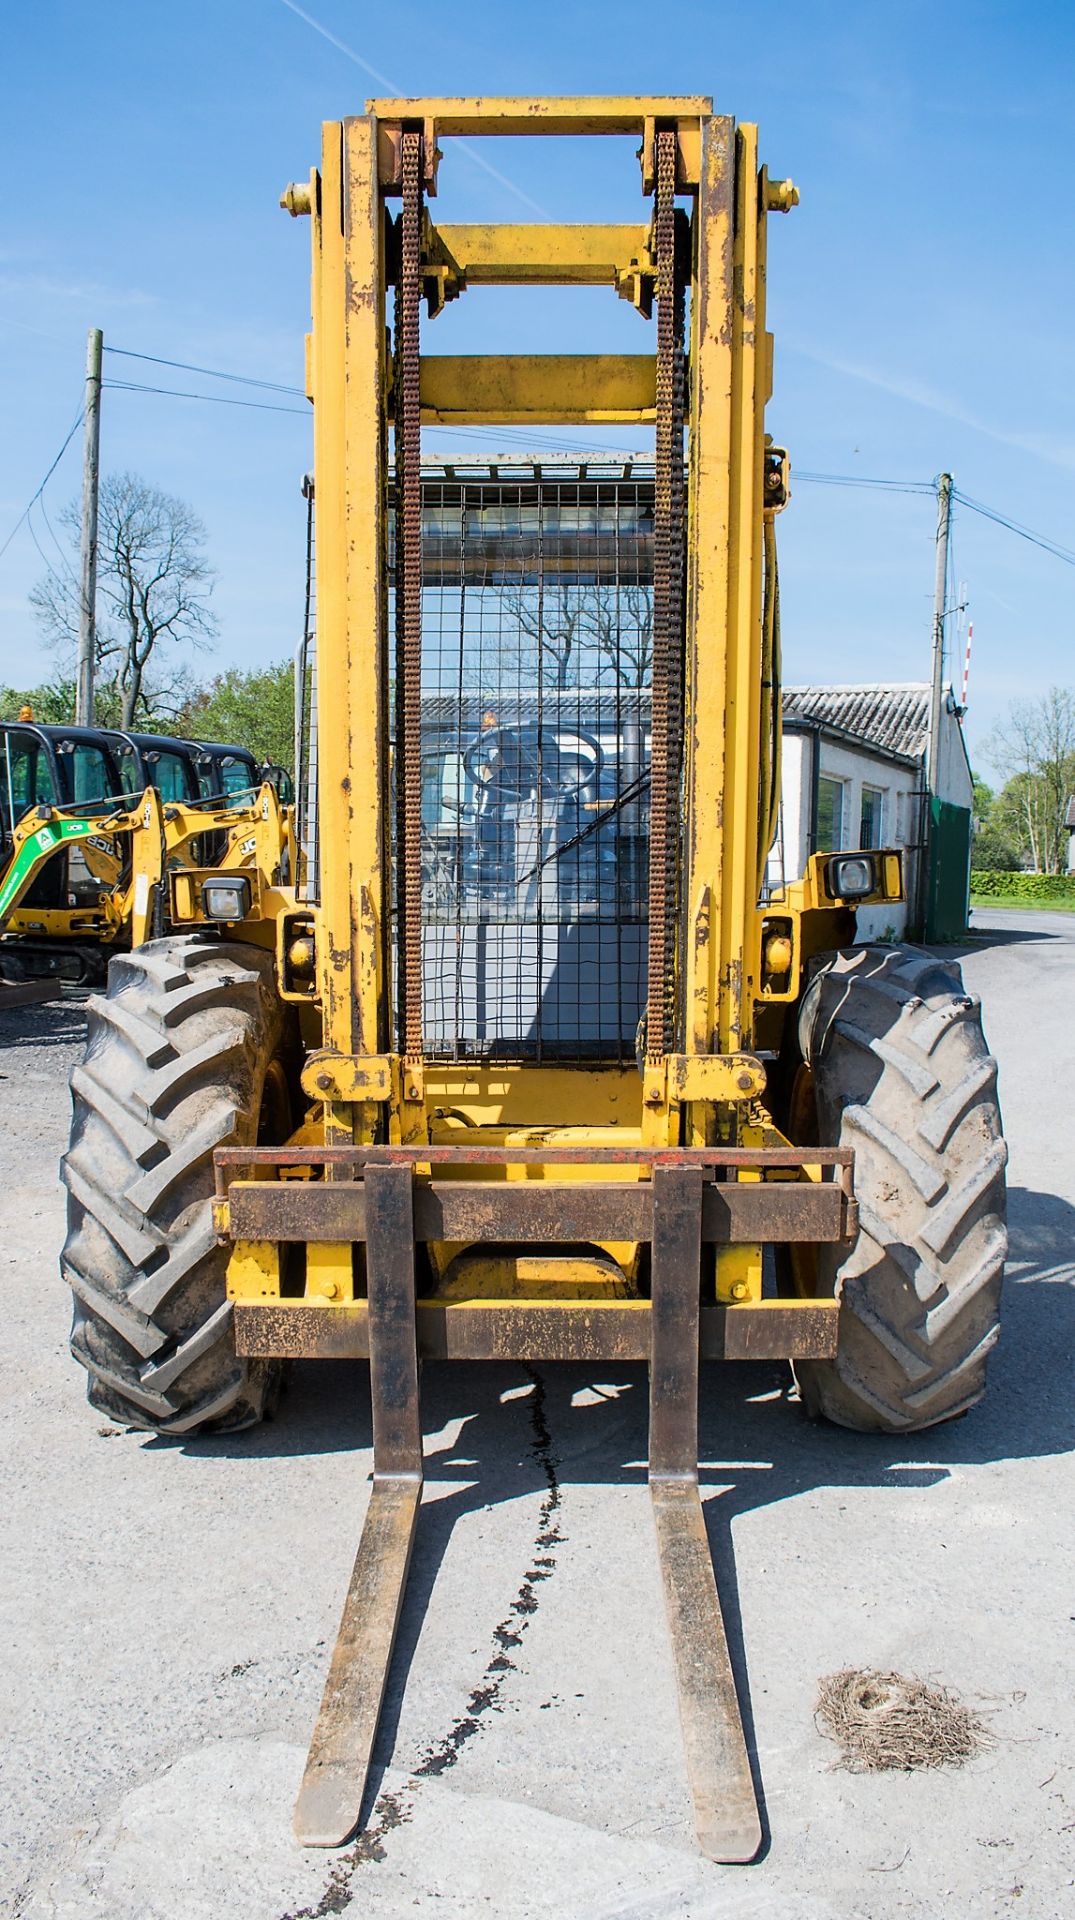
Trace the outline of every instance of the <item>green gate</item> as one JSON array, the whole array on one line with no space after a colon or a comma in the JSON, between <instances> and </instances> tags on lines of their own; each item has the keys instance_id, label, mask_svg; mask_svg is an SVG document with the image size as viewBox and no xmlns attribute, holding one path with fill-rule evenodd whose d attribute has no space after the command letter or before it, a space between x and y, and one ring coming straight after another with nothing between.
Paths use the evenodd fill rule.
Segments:
<instances>
[{"instance_id":1,"label":"green gate","mask_svg":"<svg viewBox=\"0 0 1075 1920\"><path fill-rule=\"evenodd\" d=\"M968 924L972 817L970 810L932 797L930 803L929 861L925 937L927 943L956 939L965 933Z\"/></svg>"}]
</instances>

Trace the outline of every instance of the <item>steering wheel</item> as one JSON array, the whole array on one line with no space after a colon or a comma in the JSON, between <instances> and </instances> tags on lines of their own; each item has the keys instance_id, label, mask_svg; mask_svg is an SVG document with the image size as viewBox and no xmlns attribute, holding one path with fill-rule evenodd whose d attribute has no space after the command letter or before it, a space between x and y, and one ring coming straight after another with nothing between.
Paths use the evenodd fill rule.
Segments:
<instances>
[{"instance_id":1,"label":"steering wheel","mask_svg":"<svg viewBox=\"0 0 1075 1920\"><path fill-rule=\"evenodd\" d=\"M497 763L512 765L518 799L537 786L539 769L542 790L568 799L574 796L599 775L604 763L604 751L595 736L583 729L540 725L517 727L491 727L472 742L463 755L466 771L477 786L486 790L511 783L511 774L506 779L498 764L489 765L491 754Z\"/></svg>"}]
</instances>

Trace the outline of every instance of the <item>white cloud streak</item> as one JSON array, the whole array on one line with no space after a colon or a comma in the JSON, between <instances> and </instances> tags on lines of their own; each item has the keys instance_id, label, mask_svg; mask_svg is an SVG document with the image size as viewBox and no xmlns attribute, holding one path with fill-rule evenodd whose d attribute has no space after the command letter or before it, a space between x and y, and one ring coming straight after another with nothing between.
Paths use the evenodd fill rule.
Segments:
<instances>
[{"instance_id":1,"label":"white cloud streak","mask_svg":"<svg viewBox=\"0 0 1075 1920\"><path fill-rule=\"evenodd\" d=\"M46 303L75 302L81 305L106 303L113 307L148 308L159 304L158 296L137 288L115 288L93 281L69 281L48 275L32 272L14 274L0 273L0 295ZM23 326L27 323L16 320L14 324Z\"/></svg>"},{"instance_id":2,"label":"white cloud streak","mask_svg":"<svg viewBox=\"0 0 1075 1920\"><path fill-rule=\"evenodd\" d=\"M401 88L293 0L280 0L282 4L355 64L393 97L405 97ZM474 163L541 218L548 219L548 213L512 180L493 165L469 140L457 139L456 146Z\"/></svg>"},{"instance_id":3,"label":"white cloud streak","mask_svg":"<svg viewBox=\"0 0 1075 1920\"><path fill-rule=\"evenodd\" d=\"M893 375L791 342L782 339L782 351L790 351L843 377L850 378L960 424L993 440L1068 471L1075 471L1075 445L1065 444L1046 434L1012 432L996 426L912 376Z\"/></svg>"}]
</instances>

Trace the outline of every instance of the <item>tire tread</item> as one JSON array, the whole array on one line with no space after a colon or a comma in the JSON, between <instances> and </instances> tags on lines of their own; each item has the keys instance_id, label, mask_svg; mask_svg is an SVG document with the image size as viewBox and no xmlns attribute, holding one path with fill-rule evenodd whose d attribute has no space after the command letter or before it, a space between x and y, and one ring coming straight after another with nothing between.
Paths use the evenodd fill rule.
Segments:
<instances>
[{"instance_id":1,"label":"tire tread","mask_svg":"<svg viewBox=\"0 0 1075 1920\"><path fill-rule=\"evenodd\" d=\"M965 992L958 966L917 949L868 946L834 953L818 969L804 1004L802 1044L814 1072L821 1143L853 1145L861 1228L852 1248L821 1250L820 1289L840 1299L837 1358L797 1363L796 1370L807 1407L847 1427L898 1432L924 1428L968 1410L984 1392L986 1359L998 1337L999 1300L1006 1245L1004 1172L1007 1156L997 1099L997 1067L984 1042L979 999Z\"/></svg>"},{"instance_id":2,"label":"tire tread","mask_svg":"<svg viewBox=\"0 0 1075 1920\"><path fill-rule=\"evenodd\" d=\"M61 1267L74 1297L72 1355L88 1370L90 1402L131 1426L176 1435L246 1426L260 1418L277 1381L275 1363L248 1360L235 1353L232 1309L225 1296L226 1252L217 1243L211 1218L213 1149L229 1141L244 1145L255 1141L264 1070L284 1039L288 1017L276 993L272 957L255 949L195 938L169 937L112 960L107 992L90 1000L86 1056L72 1072L73 1133L61 1170L68 1196L68 1231Z\"/></svg>"}]
</instances>

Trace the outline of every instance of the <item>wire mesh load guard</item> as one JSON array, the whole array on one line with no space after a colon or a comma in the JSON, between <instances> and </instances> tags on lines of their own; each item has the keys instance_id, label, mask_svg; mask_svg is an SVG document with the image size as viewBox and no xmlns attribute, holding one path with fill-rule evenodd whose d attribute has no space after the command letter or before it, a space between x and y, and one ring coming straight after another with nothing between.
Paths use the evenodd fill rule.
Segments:
<instances>
[{"instance_id":1,"label":"wire mesh load guard","mask_svg":"<svg viewBox=\"0 0 1075 1920\"><path fill-rule=\"evenodd\" d=\"M654 480L652 459L542 459L423 463L422 798L423 1041L430 1058L617 1062L631 1060L646 996ZM317 899L317 730L313 499L309 488L306 630L299 654L298 833L304 856L302 898ZM390 482L390 584L395 564Z\"/></svg>"},{"instance_id":2,"label":"wire mesh load guard","mask_svg":"<svg viewBox=\"0 0 1075 1920\"><path fill-rule=\"evenodd\" d=\"M613 1061L632 1058L646 991L646 924L654 487L651 463L542 461L423 465L422 679L421 684L422 809L423 1041L430 1058Z\"/></svg>"}]
</instances>

